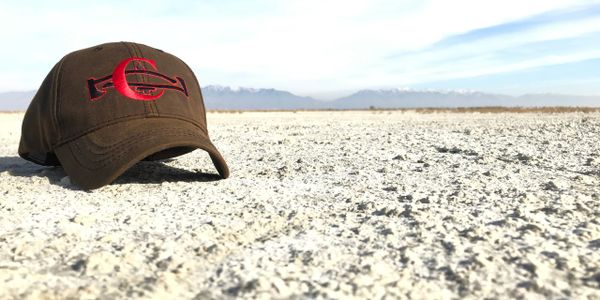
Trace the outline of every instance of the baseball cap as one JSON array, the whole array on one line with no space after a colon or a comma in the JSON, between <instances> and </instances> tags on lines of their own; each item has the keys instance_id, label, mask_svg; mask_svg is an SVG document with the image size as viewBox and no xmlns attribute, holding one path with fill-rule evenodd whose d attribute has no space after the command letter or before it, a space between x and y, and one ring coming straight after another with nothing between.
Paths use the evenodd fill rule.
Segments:
<instances>
[{"instance_id":1,"label":"baseball cap","mask_svg":"<svg viewBox=\"0 0 600 300\"><path fill-rule=\"evenodd\" d=\"M146 45L129 42L117 42L104 44L76 51L66 55L56 64L45 78L25 113L18 152L21 157L37 164L48 166L62 166L72 182L83 189L94 189L110 183L132 166L142 160L159 160L179 156L200 148L207 151L221 178L229 177L229 170L225 160L210 140L207 128L206 113L200 86L192 70L180 59L166 52Z\"/></svg>"}]
</instances>

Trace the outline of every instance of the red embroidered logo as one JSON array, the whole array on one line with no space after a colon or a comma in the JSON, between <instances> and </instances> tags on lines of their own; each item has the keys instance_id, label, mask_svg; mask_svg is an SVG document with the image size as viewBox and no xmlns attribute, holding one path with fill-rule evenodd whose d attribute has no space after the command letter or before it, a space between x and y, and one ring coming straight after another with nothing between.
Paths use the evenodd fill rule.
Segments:
<instances>
[{"instance_id":1,"label":"red embroidered logo","mask_svg":"<svg viewBox=\"0 0 600 300\"><path fill-rule=\"evenodd\" d=\"M135 57L131 57L123 60L116 66L112 74L103 77L98 79L92 78L87 80L90 99L92 101L98 100L107 93L107 89L112 88L116 89L120 94L134 100L147 101L155 100L161 97L164 93L166 89L181 92L187 97L188 93L187 87L183 78L176 76L172 78L158 72L155 62L149 59ZM131 74L140 74L159 79L163 82L131 82L127 81L127 75ZM133 61L134 68L131 70L126 70L127 66ZM151 66L153 70L148 70L143 63Z\"/></svg>"}]
</instances>

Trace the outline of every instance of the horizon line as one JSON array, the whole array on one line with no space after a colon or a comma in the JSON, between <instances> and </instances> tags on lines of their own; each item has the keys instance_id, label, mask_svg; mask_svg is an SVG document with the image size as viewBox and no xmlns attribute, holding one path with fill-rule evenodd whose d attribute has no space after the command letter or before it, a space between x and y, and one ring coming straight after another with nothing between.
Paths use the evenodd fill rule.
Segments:
<instances>
[{"instance_id":1,"label":"horizon line","mask_svg":"<svg viewBox=\"0 0 600 300\"><path fill-rule=\"evenodd\" d=\"M310 99L327 102L333 101L354 95L360 92L367 91L389 91L422 92L452 92L470 94L478 93L503 96L515 98L532 95L572 96L581 97L600 97L600 94L582 94L558 92L546 91L532 92L516 94L471 89L459 89L425 88L396 87L394 88L366 88L356 89L352 92L343 94L346 96L341 96L329 99L330 100L323 99L317 96L310 96L310 94L300 94L287 90L275 88L242 86L230 86L215 84L209 84L200 88L203 90L209 87L219 87L228 88L235 92L241 89L258 90L273 90L279 92L286 92L299 97L312 98ZM30 89L28 90L18 90L0 91L0 94L17 93L36 93L38 89Z\"/></svg>"}]
</instances>

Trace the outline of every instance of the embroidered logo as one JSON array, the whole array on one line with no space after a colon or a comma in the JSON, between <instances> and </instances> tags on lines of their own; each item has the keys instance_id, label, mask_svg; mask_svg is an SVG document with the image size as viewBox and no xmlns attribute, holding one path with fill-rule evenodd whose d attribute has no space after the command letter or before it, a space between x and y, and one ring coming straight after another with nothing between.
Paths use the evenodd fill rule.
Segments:
<instances>
[{"instance_id":1,"label":"embroidered logo","mask_svg":"<svg viewBox=\"0 0 600 300\"><path fill-rule=\"evenodd\" d=\"M147 101L155 100L159 98L164 94L165 90L173 90L181 93L188 97L188 92L186 84L183 78L176 76L170 77L158 72L157 66L154 61L146 58L131 57L123 60L116 66L112 74L97 79L92 77L87 80L87 85L89 92L90 100L95 101L104 96L108 91L108 89L113 88L118 92L124 96L134 100ZM132 82L127 80L127 75L140 75L147 76L148 79L157 78L153 81L147 80L144 82ZM133 69L127 70L128 65L133 62ZM149 65L152 69L151 71L144 65Z\"/></svg>"}]
</instances>

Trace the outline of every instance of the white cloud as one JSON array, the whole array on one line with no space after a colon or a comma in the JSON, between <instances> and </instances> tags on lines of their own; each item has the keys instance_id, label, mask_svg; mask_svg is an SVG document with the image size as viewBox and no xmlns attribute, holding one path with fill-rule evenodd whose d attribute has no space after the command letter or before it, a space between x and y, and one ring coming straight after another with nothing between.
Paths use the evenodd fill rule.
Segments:
<instances>
[{"instance_id":1,"label":"white cloud","mask_svg":"<svg viewBox=\"0 0 600 300\"><path fill-rule=\"evenodd\" d=\"M450 76L452 72L427 65L427 54L408 64L434 73L423 72L420 79L410 72L398 75L396 70L407 62L398 62L391 65L383 58L402 51L419 51L448 36L519 19L546 11L568 7L586 2L561 0L535 1L510 0L504 1L444 0L416 1L378 0L373 1L341 0L263 1L221 1L197 2L137 1L127 5L119 1L88 4L73 1L60 3L31 5L13 3L0 9L0 26L13 29L0 32L0 38L7 47L0 48L0 90L36 88L54 63L68 52L108 41L124 40L145 43L175 54L192 66L201 82L238 86L272 87L290 90L302 94L352 88L356 85L392 85L404 78L426 80L441 73ZM553 38L578 34L590 28L600 28L594 20L591 24L576 24L569 28L546 28L530 34L528 38ZM478 65L464 66L463 73L477 72ZM455 49L447 53L435 53L439 58L459 50ZM492 42L479 44L483 48L492 46ZM506 39L525 39L513 36Z\"/></svg>"}]
</instances>

